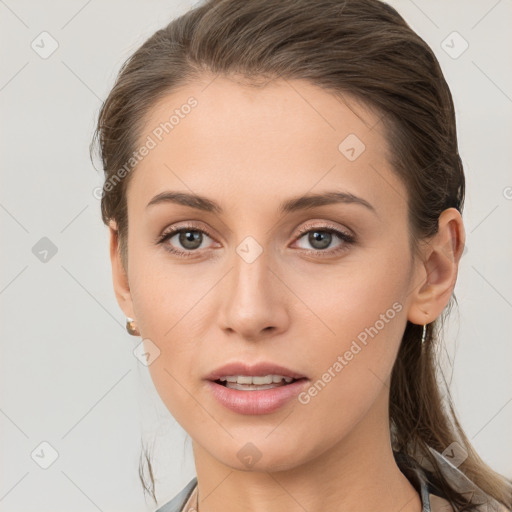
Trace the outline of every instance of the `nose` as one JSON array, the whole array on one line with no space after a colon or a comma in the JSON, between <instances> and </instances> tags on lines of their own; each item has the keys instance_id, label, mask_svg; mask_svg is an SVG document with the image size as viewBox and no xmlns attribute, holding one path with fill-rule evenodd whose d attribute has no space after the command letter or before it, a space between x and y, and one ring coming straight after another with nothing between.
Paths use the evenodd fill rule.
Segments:
<instances>
[{"instance_id":1,"label":"nose","mask_svg":"<svg viewBox=\"0 0 512 512\"><path fill-rule=\"evenodd\" d=\"M264 250L256 259L246 258L236 253L233 259L233 266L226 277L220 300L219 320L221 328L225 331L238 334L239 338L252 341L269 337L284 331L288 328L289 318L287 305L290 300L290 293L275 268Z\"/></svg>"}]
</instances>

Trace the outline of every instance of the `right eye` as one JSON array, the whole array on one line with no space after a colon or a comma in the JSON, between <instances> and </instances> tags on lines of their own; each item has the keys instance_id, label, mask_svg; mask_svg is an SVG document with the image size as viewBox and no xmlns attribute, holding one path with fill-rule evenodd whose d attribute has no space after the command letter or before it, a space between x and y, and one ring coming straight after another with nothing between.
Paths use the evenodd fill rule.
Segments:
<instances>
[{"instance_id":1,"label":"right eye","mask_svg":"<svg viewBox=\"0 0 512 512\"><path fill-rule=\"evenodd\" d=\"M182 227L175 227L164 232L157 242L158 243L163 245L165 249L173 254L184 257L191 257L201 246L205 236L211 238L208 232L203 229L199 229L195 226L191 225L186 225ZM176 248L171 242L173 238L177 238L174 244L179 244L183 249Z\"/></svg>"}]
</instances>

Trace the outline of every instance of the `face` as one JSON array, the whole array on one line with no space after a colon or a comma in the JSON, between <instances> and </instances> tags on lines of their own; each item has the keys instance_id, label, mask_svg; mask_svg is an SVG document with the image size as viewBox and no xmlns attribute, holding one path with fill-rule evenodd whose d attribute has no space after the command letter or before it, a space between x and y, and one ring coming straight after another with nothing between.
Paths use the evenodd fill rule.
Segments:
<instances>
[{"instance_id":1,"label":"face","mask_svg":"<svg viewBox=\"0 0 512 512\"><path fill-rule=\"evenodd\" d=\"M291 468L313 458L354 435L368 417L379 418L367 432L387 424L386 400L391 372L408 316L418 267L409 250L406 190L387 162L388 150L379 117L353 100L348 105L322 89L303 81L276 81L255 89L223 78L187 86L163 98L149 114L139 144L152 146L135 170L127 191L129 225L127 287L120 304L127 315L135 318L146 348L159 353L149 366L150 375L163 402L199 448L224 465L247 470L243 449L260 454L259 469ZM232 390L207 380L208 375L227 363L252 365L271 362L305 378L270 391ZM184 204L160 194L176 193L200 195L217 208L197 208L199 201ZM298 198L327 194L330 200L293 202ZM238 403L230 407L217 398L218 393ZM161 127L177 109L172 129ZM197 103L191 108L182 108L192 96ZM241 374L234 369L224 375ZM251 392L263 397L250 399Z\"/></svg>"}]
</instances>

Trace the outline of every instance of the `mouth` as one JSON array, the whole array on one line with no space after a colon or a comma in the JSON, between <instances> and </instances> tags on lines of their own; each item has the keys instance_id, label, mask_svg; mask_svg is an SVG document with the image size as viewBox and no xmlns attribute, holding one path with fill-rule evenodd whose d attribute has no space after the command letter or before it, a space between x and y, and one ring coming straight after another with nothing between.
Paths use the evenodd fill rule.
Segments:
<instances>
[{"instance_id":1,"label":"mouth","mask_svg":"<svg viewBox=\"0 0 512 512\"><path fill-rule=\"evenodd\" d=\"M281 387L290 385L298 381L308 380L304 377L299 379L278 375L270 375L272 374L264 376L227 376L214 380L215 383L230 389L242 391L259 391Z\"/></svg>"},{"instance_id":2,"label":"mouth","mask_svg":"<svg viewBox=\"0 0 512 512\"><path fill-rule=\"evenodd\" d=\"M236 413L253 415L260 414L269 414L288 404L302 392L309 383L309 379L305 375L277 363L262 361L252 364L245 361L233 361L213 371L205 377L207 388L213 397L226 408Z\"/></svg>"},{"instance_id":3,"label":"mouth","mask_svg":"<svg viewBox=\"0 0 512 512\"><path fill-rule=\"evenodd\" d=\"M239 414L252 415L270 414L291 403L309 384L309 379L305 377L297 378L280 378L272 376L272 383L257 384L252 381L253 377L244 376L228 376L206 381L208 389L214 399L220 404L231 411ZM265 382L268 382L268 376L262 376L258 379L267 378ZM235 377L236 381L230 382Z\"/></svg>"}]
</instances>

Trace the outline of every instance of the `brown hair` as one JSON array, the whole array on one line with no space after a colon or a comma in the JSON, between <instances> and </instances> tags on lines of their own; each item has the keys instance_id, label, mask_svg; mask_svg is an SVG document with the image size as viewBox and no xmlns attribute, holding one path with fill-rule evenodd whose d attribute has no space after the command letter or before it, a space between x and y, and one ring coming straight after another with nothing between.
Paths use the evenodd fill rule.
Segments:
<instances>
[{"instance_id":1,"label":"brown hair","mask_svg":"<svg viewBox=\"0 0 512 512\"><path fill-rule=\"evenodd\" d=\"M434 53L393 8L377 0L208 0L176 19L152 35L123 65L112 90L102 106L91 147L98 139L106 181L116 186L104 187L100 211L105 225L111 218L117 222L121 255L126 269L128 227L126 189L132 173L119 180L119 171L131 159L149 111L163 96L206 75L241 76L248 85L260 85L262 79L304 79L343 99L345 94L378 112L391 152L391 164L407 188L412 248L437 232L440 213L451 206L462 212L465 192L465 179L458 151L454 108L450 91ZM455 440L469 455L458 468L483 491L510 508L511 502L511 482L486 465L473 449L458 421L447 389L443 392L439 381L440 371L435 352L441 325L455 298L453 294L448 306L438 320L428 325L425 345L421 344L422 327L408 322L392 373L389 412L393 448L414 457L419 463L426 459L433 468L439 487L456 510L471 510L472 506L442 475L429 446L442 453ZM150 491L156 502L150 459L145 453L150 472L151 488L147 486L141 468L139 473L144 489Z\"/></svg>"}]
</instances>

